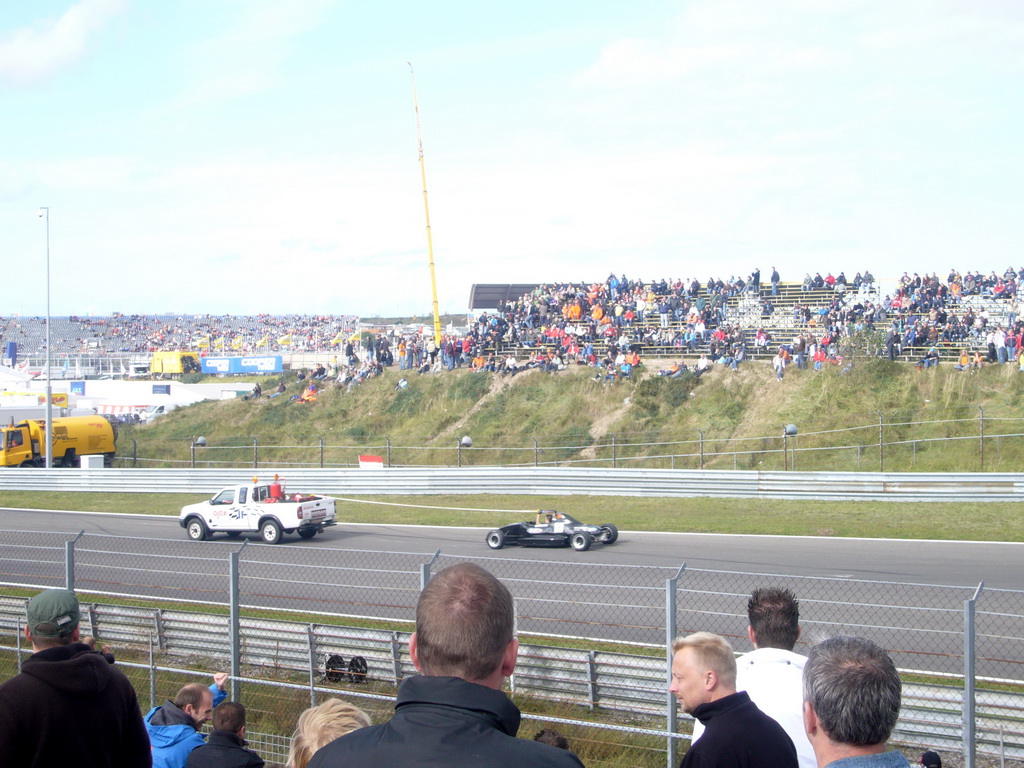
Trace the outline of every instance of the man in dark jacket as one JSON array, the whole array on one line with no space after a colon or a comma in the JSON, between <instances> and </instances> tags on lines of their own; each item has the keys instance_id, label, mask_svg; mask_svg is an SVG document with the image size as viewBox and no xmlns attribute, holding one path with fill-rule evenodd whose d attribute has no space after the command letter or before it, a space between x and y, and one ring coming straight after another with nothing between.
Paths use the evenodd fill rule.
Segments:
<instances>
[{"instance_id":1,"label":"man in dark jacket","mask_svg":"<svg viewBox=\"0 0 1024 768\"><path fill-rule=\"evenodd\" d=\"M798 768L798 758L793 742L780 725L756 706L745 691L737 692L735 684L737 667L731 645L720 636L701 631L673 642L672 682L669 689L677 698L685 712L697 718L705 728L703 735L690 746L681 763L681 768Z\"/></svg>"},{"instance_id":2,"label":"man in dark jacket","mask_svg":"<svg viewBox=\"0 0 1024 768\"><path fill-rule=\"evenodd\" d=\"M80 608L75 594L65 589L51 589L38 594L28 603L25 636L35 652L23 663L22 672L0 686L0 765L21 768L46 768L69 764L69 748L74 754L73 764L101 768L149 768L151 764L150 748L134 689L124 674L98 653L79 641Z\"/></svg>"},{"instance_id":3,"label":"man in dark jacket","mask_svg":"<svg viewBox=\"0 0 1024 768\"><path fill-rule=\"evenodd\" d=\"M236 702L223 702L213 712L213 730L210 734L205 745L198 747L189 753L186 763L186 768L261 768L265 765L264 761L259 755L245 747L246 715L244 706Z\"/></svg>"},{"instance_id":4,"label":"man in dark jacket","mask_svg":"<svg viewBox=\"0 0 1024 768\"><path fill-rule=\"evenodd\" d=\"M519 643L513 635L513 600L507 588L494 576L475 564L461 563L438 572L421 593L417 606L416 630L410 641L410 657L422 675L404 679L399 689L395 714L389 723L358 729L328 744L313 756L308 768L375 768L397 764L408 768L468 768L583 768L574 753L537 742L515 738L520 724L520 712L501 690L504 680L514 672Z\"/></svg>"}]
</instances>

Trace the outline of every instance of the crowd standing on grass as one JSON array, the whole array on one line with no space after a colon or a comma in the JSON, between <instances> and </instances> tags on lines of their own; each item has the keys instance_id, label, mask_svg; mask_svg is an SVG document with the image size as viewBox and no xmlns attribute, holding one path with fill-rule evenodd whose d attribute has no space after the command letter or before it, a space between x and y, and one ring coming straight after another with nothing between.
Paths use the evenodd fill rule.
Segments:
<instances>
[{"instance_id":1,"label":"crowd standing on grass","mask_svg":"<svg viewBox=\"0 0 1024 768\"><path fill-rule=\"evenodd\" d=\"M673 641L669 689L684 712L695 719L692 739L679 768L908 768L906 757L886 746L900 712L901 680L888 653L866 637L833 637L811 646L808 657L794 652L801 635L798 600L790 590L766 585L753 591L747 602L747 636L755 650L737 657L724 637L702 631ZM420 593L408 652L418 674L401 680L391 719L376 725L358 706L333 698L304 711L297 720L286 768L375 768L382 765L495 768L529 765L539 768L582 768L566 736L546 727L531 738L517 738L522 714L502 688L517 666L513 597L502 581L476 564L460 563L437 572ZM76 764L105 767L261 768L265 761L246 743L247 713L243 704L226 700L227 674L215 673L213 685L189 684L143 719L134 689L112 659L79 640L80 605L72 591L53 588L27 602L25 635L34 650L18 674L0 686L0 765L39 768L65 764L68 749L73 747ZM929 768L942 768L938 754L927 750L919 762ZM201 727L212 718L213 731L205 737Z\"/></svg>"}]
</instances>

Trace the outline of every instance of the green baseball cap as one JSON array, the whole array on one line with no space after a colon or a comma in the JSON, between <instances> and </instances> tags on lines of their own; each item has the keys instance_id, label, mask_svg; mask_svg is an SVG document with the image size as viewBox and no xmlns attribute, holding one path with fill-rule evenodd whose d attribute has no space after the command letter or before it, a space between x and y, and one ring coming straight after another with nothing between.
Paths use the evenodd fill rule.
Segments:
<instances>
[{"instance_id":1,"label":"green baseball cap","mask_svg":"<svg viewBox=\"0 0 1024 768\"><path fill-rule=\"evenodd\" d=\"M73 592L65 589L50 589L42 592L30 600L27 607L28 626L33 635L44 637L60 637L68 635L78 626L80 619L80 611L79 602Z\"/></svg>"}]
</instances>

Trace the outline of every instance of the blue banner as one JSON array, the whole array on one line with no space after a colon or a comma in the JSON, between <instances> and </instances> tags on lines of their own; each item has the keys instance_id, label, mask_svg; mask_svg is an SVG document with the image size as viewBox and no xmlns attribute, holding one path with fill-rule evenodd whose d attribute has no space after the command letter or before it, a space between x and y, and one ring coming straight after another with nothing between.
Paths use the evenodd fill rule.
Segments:
<instances>
[{"instance_id":1,"label":"blue banner","mask_svg":"<svg viewBox=\"0 0 1024 768\"><path fill-rule=\"evenodd\" d=\"M72 381L70 384L70 390L71 394L81 395L85 396L85 381Z\"/></svg>"},{"instance_id":2,"label":"blue banner","mask_svg":"<svg viewBox=\"0 0 1024 768\"><path fill-rule=\"evenodd\" d=\"M203 373L212 374L266 374L279 373L283 371L283 356L246 356L244 357L205 357L201 359Z\"/></svg>"}]
</instances>

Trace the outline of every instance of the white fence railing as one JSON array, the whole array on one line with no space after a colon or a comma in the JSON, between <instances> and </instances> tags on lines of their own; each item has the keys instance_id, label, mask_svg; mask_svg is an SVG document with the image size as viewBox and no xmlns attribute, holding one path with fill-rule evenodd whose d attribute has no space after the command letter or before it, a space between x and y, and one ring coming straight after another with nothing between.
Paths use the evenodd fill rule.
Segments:
<instances>
[{"instance_id":1,"label":"white fence railing","mask_svg":"<svg viewBox=\"0 0 1024 768\"><path fill-rule=\"evenodd\" d=\"M212 493L226 485L248 482L255 474L267 479L277 472L286 478L289 488L338 496L499 494L508 495L581 495L656 497L713 497L838 500L946 501L960 499L975 501L1024 502L1024 476L1017 473L929 473L783 472L607 468L403 467L378 470L328 468L292 469L269 466L257 469L139 469L117 468L91 469L0 469L0 490L90 492Z\"/></svg>"}]
</instances>

